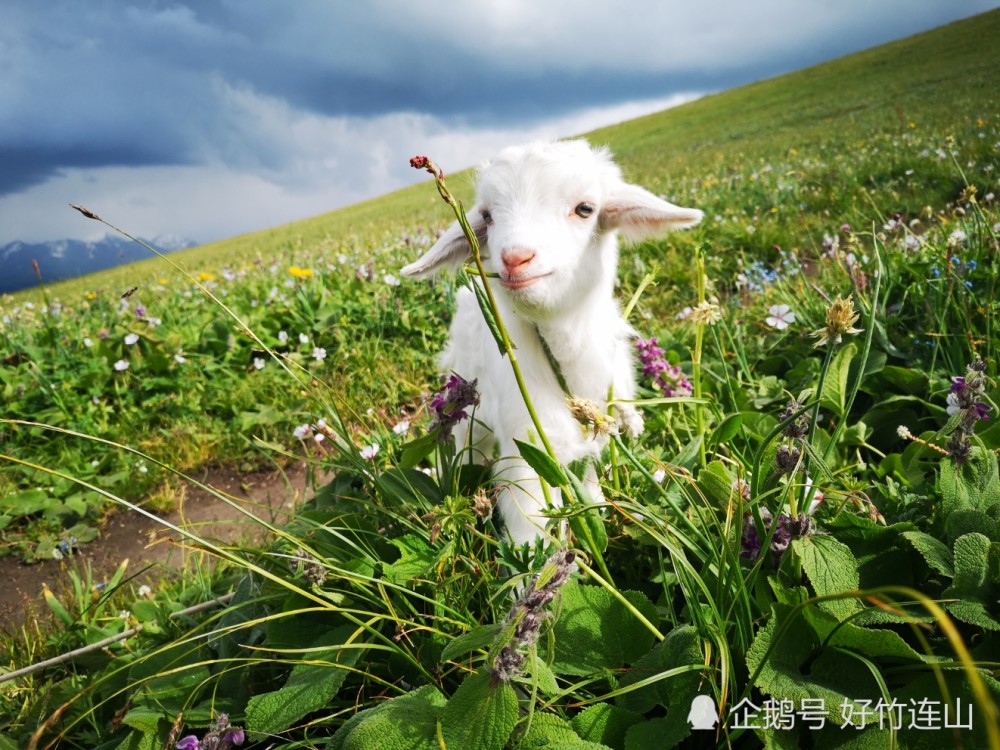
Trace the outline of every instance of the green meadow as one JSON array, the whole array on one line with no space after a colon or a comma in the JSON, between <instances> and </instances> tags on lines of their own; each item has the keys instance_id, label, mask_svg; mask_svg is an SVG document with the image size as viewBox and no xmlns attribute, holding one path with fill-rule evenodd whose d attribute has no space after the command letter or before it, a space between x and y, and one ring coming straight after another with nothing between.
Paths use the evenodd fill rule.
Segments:
<instances>
[{"instance_id":1,"label":"green meadow","mask_svg":"<svg viewBox=\"0 0 1000 750\"><path fill-rule=\"evenodd\" d=\"M444 384L435 366L461 279L406 281L398 274L455 218L431 181L312 219L2 298L0 309L0 553L27 561L62 558L71 587L45 596L52 623L0 636L0 748L43 748L564 748L1000 748L1000 482L996 337L1000 270L1000 11L585 135L594 144L608 144L628 179L706 215L699 228L622 251L618 294L640 336L642 437L613 439L600 477L607 503L598 508L574 501L556 513L571 530L524 550L503 543L490 517L490 478L432 424L432 396ZM185 476L209 464L238 472L304 460L330 478L284 527L270 526L262 543L226 546L182 530L198 556L189 573L140 590L123 569L103 581L73 558L113 513L169 510ZM523 458L572 499L579 470L527 445ZM470 203L474 175L443 163L449 188ZM5 680L7 673L88 646L84 654ZM710 698L709 732L691 728L699 695Z\"/></svg>"}]
</instances>

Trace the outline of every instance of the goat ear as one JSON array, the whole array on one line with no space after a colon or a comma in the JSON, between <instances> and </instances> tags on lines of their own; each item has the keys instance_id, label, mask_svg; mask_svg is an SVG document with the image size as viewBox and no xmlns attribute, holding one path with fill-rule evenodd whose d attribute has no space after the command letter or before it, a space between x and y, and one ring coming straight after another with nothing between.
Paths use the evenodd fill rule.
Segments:
<instances>
[{"instance_id":1,"label":"goat ear","mask_svg":"<svg viewBox=\"0 0 1000 750\"><path fill-rule=\"evenodd\" d=\"M611 192L602 208L600 219L602 228L619 230L623 236L632 241L636 241L665 234L668 230L691 227L699 223L704 215L700 210L680 207L662 200L648 191L635 185L621 183Z\"/></svg>"},{"instance_id":2,"label":"goat ear","mask_svg":"<svg viewBox=\"0 0 1000 750\"><path fill-rule=\"evenodd\" d=\"M458 221L455 221L426 253L415 261L401 269L401 273L406 276L421 279L431 277L442 271L459 269L472 252L469 243ZM479 242L482 257L486 257L486 245L487 227L478 208L467 213L467 218Z\"/></svg>"}]
</instances>

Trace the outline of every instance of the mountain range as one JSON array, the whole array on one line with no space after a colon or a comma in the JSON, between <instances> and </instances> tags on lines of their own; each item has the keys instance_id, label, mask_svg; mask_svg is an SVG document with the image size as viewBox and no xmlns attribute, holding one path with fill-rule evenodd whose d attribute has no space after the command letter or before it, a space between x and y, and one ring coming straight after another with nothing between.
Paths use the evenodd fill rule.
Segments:
<instances>
[{"instance_id":1,"label":"mountain range","mask_svg":"<svg viewBox=\"0 0 1000 750\"><path fill-rule=\"evenodd\" d=\"M40 284L32 261L36 261L44 283L71 278L148 258L152 255L147 249L129 239L115 235L106 235L103 239L88 241L71 239L37 243L14 241L0 248L0 293L10 293ZM163 236L144 241L162 252L167 253L191 247L197 244L189 240L171 236Z\"/></svg>"}]
</instances>

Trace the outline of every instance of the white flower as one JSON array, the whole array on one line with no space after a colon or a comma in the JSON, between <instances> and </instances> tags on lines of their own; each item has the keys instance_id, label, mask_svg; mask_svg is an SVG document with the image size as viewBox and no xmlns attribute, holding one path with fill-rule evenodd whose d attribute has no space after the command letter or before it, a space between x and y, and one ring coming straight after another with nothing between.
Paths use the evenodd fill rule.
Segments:
<instances>
[{"instance_id":1,"label":"white flower","mask_svg":"<svg viewBox=\"0 0 1000 750\"><path fill-rule=\"evenodd\" d=\"M796 317L794 312L791 311L789 306L785 304L781 304L771 306L768 311L769 314L765 322L770 326L780 330L788 328L790 324L795 322Z\"/></svg>"},{"instance_id":2,"label":"white flower","mask_svg":"<svg viewBox=\"0 0 1000 750\"><path fill-rule=\"evenodd\" d=\"M134 345L139 339L138 334L132 333L128 333L124 338L124 343L128 346Z\"/></svg>"},{"instance_id":3,"label":"white flower","mask_svg":"<svg viewBox=\"0 0 1000 750\"><path fill-rule=\"evenodd\" d=\"M88 348L90 348L93 344L92 340L88 337L84 337L83 342L84 346Z\"/></svg>"},{"instance_id":4,"label":"white flower","mask_svg":"<svg viewBox=\"0 0 1000 750\"><path fill-rule=\"evenodd\" d=\"M662 484L666 476L665 470L661 468L657 468L653 473L653 477L654 481L658 484Z\"/></svg>"},{"instance_id":5,"label":"white flower","mask_svg":"<svg viewBox=\"0 0 1000 750\"><path fill-rule=\"evenodd\" d=\"M314 436L314 440L318 443L322 443L325 439L325 435L322 433L315 433Z\"/></svg>"},{"instance_id":6,"label":"white flower","mask_svg":"<svg viewBox=\"0 0 1000 750\"><path fill-rule=\"evenodd\" d=\"M278 334L278 338L279 342L283 344L287 342L288 338L287 331L281 330Z\"/></svg>"},{"instance_id":7,"label":"white flower","mask_svg":"<svg viewBox=\"0 0 1000 750\"><path fill-rule=\"evenodd\" d=\"M293 432L294 437L300 440L304 439L310 435L312 431L308 424L304 424L295 428Z\"/></svg>"},{"instance_id":8,"label":"white flower","mask_svg":"<svg viewBox=\"0 0 1000 750\"><path fill-rule=\"evenodd\" d=\"M122 620L127 621L131 616L131 612L127 610L120 610L118 614L118 618Z\"/></svg>"},{"instance_id":9,"label":"white flower","mask_svg":"<svg viewBox=\"0 0 1000 750\"><path fill-rule=\"evenodd\" d=\"M690 306L686 306L679 312L674 316L676 320L684 320L688 318L694 310Z\"/></svg>"},{"instance_id":10,"label":"white flower","mask_svg":"<svg viewBox=\"0 0 1000 750\"><path fill-rule=\"evenodd\" d=\"M144 584L139 587L137 592L140 597L148 598L152 592L150 586Z\"/></svg>"},{"instance_id":11,"label":"white flower","mask_svg":"<svg viewBox=\"0 0 1000 750\"><path fill-rule=\"evenodd\" d=\"M148 467L144 464L140 464L138 468L138 471L143 474L148 473Z\"/></svg>"},{"instance_id":12,"label":"white flower","mask_svg":"<svg viewBox=\"0 0 1000 750\"><path fill-rule=\"evenodd\" d=\"M393 426L392 430L394 434L401 436L406 434L410 427L410 422L407 420L402 420Z\"/></svg>"},{"instance_id":13,"label":"white flower","mask_svg":"<svg viewBox=\"0 0 1000 750\"><path fill-rule=\"evenodd\" d=\"M300 333L299 336L299 340L301 344L305 344L309 342L309 337L308 335L304 333Z\"/></svg>"},{"instance_id":14,"label":"white flower","mask_svg":"<svg viewBox=\"0 0 1000 750\"><path fill-rule=\"evenodd\" d=\"M966 233L960 229L956 229L948 236L948 245L954 247L965 243L967 239Z\"/></svg>"},{"instance_id":15,"label":"white flower","mask_svg":"<svg viewBox=\"0 0 1000 750\"><path fill-rule=\"evenodd\" d=\"M385 274L383 278L384 281L387 285L395 287L400 285L400 281L395 275L391 274Z\"/></svg>"},{"instance_id":16,"label":"white flower","mask_svg":"<svg viewBox=\"0 0 1000 750\"><path fill-rule=\"evenodd\" d=\"M327 426L327 421L323 418L321 418L317 420L317 427L321 430L326 430Z\"/></svg>"},{"instance_id":17,"label":"white flower","mask_svg":"<svg viewBox=\"0 0 1000 750\"><path fill-rule=\"evenodd\" d=\"M953 392L949 392L946 398L947 405L947 414L952 415L958 412L960 408L958 401L958 394Z\"/></svg>"},{"instance_id":18,"label":"white flower","mask_svg":"<svg viewBox=\"0 0 1000 750\"><path fill-rule=\"evenodd\" d=\"M265 365L265 359L256 356L253 360L253 364L254 368L258 370L262 370Z\"/></svg>"},{"instance_id":19,"label":"white flower","mask_svg":"<svg viewBox=\"0 0 1000 750\"><path fill-rule=\"evenodd\" d=\"M377 444L372 444L360 450L360 454L361 458L368 461L372 461L378 452L381 447Z\"/></svg>"},{"instance_id":20,"label":"white flower","mask_svg":"<svg viewBox=\"0 0 1000 750\"><path fill-rule=\"evenodd\" d=\"M126 371L129 367L129 362L122 360L118 360L113 365L115 370L119 372Z\"/></svg>"},{"instance_id":21,"label":"white flower","mask_svg":"<svg viewBox=\"0 0 1000 750\"><path fill-rule=\"evenodd\" d=\"M325 360L327 353L325 349L317 346L313 349L312 355L315 360L320 361Z\"/></svg>"},{"instance_id":22,"label":"white flower","mask_svg":"<svg viewBox=\"0 0 1000 750\"><path fill-rule=\"evenodd\" d=\"M184 364L187 360L183 355L183 350L178 350L174 355L175 361L180 364Z\"/></svg>"}]
</instances>

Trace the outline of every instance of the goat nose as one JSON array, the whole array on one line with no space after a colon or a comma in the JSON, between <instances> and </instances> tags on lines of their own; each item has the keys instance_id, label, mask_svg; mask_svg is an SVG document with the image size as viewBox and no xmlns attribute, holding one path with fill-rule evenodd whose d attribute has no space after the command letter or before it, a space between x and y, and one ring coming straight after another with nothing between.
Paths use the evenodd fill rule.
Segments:
<instances>
[{"instance_id":1,"label":"goat nose","mask_svg":"<svg viewBox=\"0 0 1000 750\"><path fill-rule=\"evenodd\" d=\"M536 255L536 251L520 247L506 249L501 252L502 261L505 267L509 270L515 270L529 263Z\"/></svg>"}]
</instances>

